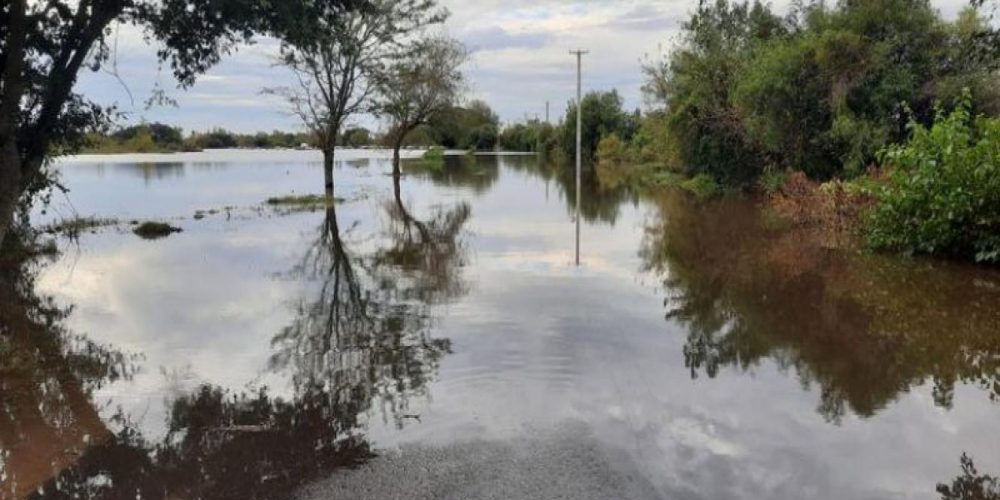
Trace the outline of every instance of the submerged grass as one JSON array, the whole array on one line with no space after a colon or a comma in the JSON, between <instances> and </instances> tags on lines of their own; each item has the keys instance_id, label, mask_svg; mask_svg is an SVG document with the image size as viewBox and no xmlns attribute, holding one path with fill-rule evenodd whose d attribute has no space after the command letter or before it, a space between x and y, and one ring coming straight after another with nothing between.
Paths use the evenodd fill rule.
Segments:
<instances>
[{"instance_id":1,"label":"submerged grass","mask_svg":"<svg viewBox=\"0 0 1000 500\"><path fill-rule=\"evenodd\" d=\"M272 206L297 207L308 208L306 207L323 206L343 202L344 198L334 197L323 195L308 194L306 195L288 195L268 198L265 203Z\"/></svg>"},{"instance_id":2,"label":"submerged grass","mask_svg":"<svg viewBox=\"0 0 1000 500\"><path fill-rule=\"evenodd\" d=\"M722 191L716 181L706 174L699 174L693 177L688 177L681 173L671 170L661 163L645 163L634 165L619 163L606 162L597 164L598 178L602 185L612 188L623 185L636 190L643 190L669 188L677 188L689 193L700 200L704 200L720 195Z\"/></svg>"},{"instance_id":3,"label":"submerged grass","mask_svg":"<svg viewBox=\"0 0 1000 500\"><path fill-rule=\"evenodd\" d=\"M438 146L434 146L429 149L423 154L422 159L423 167L432 171L441 171L444 167L444 148Z\"/></svg>"},{"instance_id":4,"label":"submerged grass","mask_svg":"<svg viewBox=\"0 0 1000 500\"><path fill-rule=\"evenodd\" d=\"M155 221L148 221L140 223L133 229L133 233L144 239L157 239L165 237L176 232L182 232L181 228L173 226L167 223Z\"/></svg>"},{"instance_id":5,"label":"submerged grass","mask_svg":"<svg viewBox=\"0 0 1000 500\"><path fill-rule=\"evenodd\" d=\"M44 232L51 234L58 234L73 238L77 237L81 234L88 231L93 232L98 228L117 225L119 220L111 218L99 218L92 215L87 217L76 217L64 220L50 225L44 228Z\"/></svg>"}]
</instances>

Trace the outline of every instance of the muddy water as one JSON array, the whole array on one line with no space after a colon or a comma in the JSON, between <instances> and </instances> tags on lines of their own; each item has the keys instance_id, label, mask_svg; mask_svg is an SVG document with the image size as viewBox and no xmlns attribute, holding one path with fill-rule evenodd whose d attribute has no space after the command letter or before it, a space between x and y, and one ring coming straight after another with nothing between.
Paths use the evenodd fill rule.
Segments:
<instances>
[{"instance_id":1,"label":"muddy water","mask_svg":"<svg viewBox=\"0 0 1000 500\"><path fill-rule=\"evenodd\" d=\"M1000 274L983 268L846 251L815 235L789 231L741 199L697 204L678 194L641 197L584 183L581 267L575 267L572 180L526 156L453 157L441 171L412 164L396 196L384 154L356 151L341 155L335 206L277 207L263 203L270 196L314 193L321 171L319 158L307 152L216 152L186 155L76 158L58 164L70 194L34 216L39 223L74 214L119 220L72 240L60 237L58 258L15 259L5 252L0 385L0 498L287 498L612 498L938 498L937 485L963 479L959 458L967 453L980 473L1000 474ZM131 235L130 220L165 219L184 231L152 242Z\"/></svg>"}]
</instances>

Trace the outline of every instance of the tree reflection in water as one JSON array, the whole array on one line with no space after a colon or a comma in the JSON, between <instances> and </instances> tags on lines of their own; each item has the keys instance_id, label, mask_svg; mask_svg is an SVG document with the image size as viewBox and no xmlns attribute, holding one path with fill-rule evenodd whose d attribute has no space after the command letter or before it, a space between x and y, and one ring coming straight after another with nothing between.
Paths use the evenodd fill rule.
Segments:
<instances>
[{"instance_id":1,"label":"tree reflection in water","mask_svg":"<svg viewBox=\"0 0 1000 500\"><path fill-rule=\"evenodd\" d=\"M972 458L963 453L960 459L962 474L954 479L951 485L937 484L937 490L943 500L1000 500L1000 478L980 473L975 466Z\"/></svg>"},{"instance_id":2,"label":"tree reflection in water","mask_svg":"<svg viewBox=\"0 0 1000 500\"><path fill-rule=\"evenodd\" d=\"M397 183L395 201L389 209L391 220L387 248L377 249L369 255L353 255L345 244L333 205L327 209L325 222L316 241L297 268L298 272L318 282L318 292L298 305L296 320L272 340L275 351L271 364L276 371L291 370L297 392L320 392L338 402L338 406L347 410L342 419L345 431L359 425L355 418L367 410L376 398L385 405L383 410L401 426L405 417L409 398L423 394L429 374L434 373L442 356L450 351L450 340L431 337L430 308L438 300L464 293L458 272L463 260L463 246L458 238L471 211L464 203L451 211L438 211L430 222L422 222L410 216L401 202Z\"/></svg>"},{"instance_id":3,"label":"tree reflection in water","mask_svg":"<svg viewBox=\"0 0 1000 500\"><path fill-rule=\"evenodd\" d=\"M726 365L747 371L767 357L783 369L793 369L805 387L815 384L820 388L819 412L831 422L839 422L849 409L861 417L872 416L910 388L932 381L934 401L942 407L951 407L957 382L979 386L994 400L1000 397L1000 290L1000 274L949 263L862 254L826 248L811 234L778 228L747 201L730 199L696 205L679 193L660 197L658 220L648 228L640 254L647 269L662 276L667 293L668 318L685 326L689 332L683 354L693 378L702 373L714 378Z\"/></svg>"},{"instance_id":4,"label":"tree reflection in water","mask_svg":"<svg viewBox=\"0 0 1000 500\"><path fill-rule=\"evenodd\" d=\"M498 156L493 155L483 156L465 154L461 155L447 155L441 168L429 168L423 159L402 159L402 168L407 175L428 180L437 186L466 188L478 195L487 193L499 179L500 172Z\"/></svg>"},{"instance_id":5,"label":"tree reflection in water","mask_svg":"<svg viewBox=\"0 0 1000 500\"><path fill-rule=\"evenodd\" d=\"M0 497L23 497L46 483L51 477L50 471L70 466L90 447L109 447L115 438L92 404L93 393L105 384L129 377L134 373L134 358L71 333L61 325L70 311L56 306L51 298L38 296L34 291L41 249L23 230L11 232L5 240L0 259L0 486Z\"/></svg>"},{"instance_id":6,"label":"tree reflection in water","mask_svg":"<svg viewBox=\"0 0 1000 500\"><path fill-rule=\"evenodd\" d=\"M287 398L273 397L267 389L241 395L209 384L170 402L167 435L151 443L121 410L102 420L94 390L133 374L138 359L92 343L61 326L68 312L34 293L33 259L3 263L0 306L0 498L279 498L288 496L295 486L338 467L353 465L372 456L359 417L377 404L401 426L411 398L423 394L442 356L450 351L450 340L431 337L431 305L464 293L459 271L465 255L460 232L470 213L467 205L439 212L427 223L413 218L397 197L391 205L387 247L365 255L348 249L333 206L329 208L316 238L296 270L317 281L314 295L302 301L294 321L274 337L271 368L291 374L293 393ZM16 252L3 250L5 260Z\"/></svg>"}]
</instances>

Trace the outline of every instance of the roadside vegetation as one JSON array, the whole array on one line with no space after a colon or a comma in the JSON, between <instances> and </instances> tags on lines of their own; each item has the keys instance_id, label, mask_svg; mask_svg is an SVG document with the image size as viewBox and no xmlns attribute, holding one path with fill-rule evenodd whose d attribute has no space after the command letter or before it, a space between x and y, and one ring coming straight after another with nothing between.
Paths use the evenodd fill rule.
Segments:
<instances>
[{"instance_id":1,"label":"roadside vegetation","mask_svg":"<svg viewBox=\"0 0 1000 500\"><path fill-rule=\"evenodd\" d=\"M668 56L645 63L645 96L659 106L641 116L614 112L613 98L584 98L584 159L592 159L601 182L644 188L678 186L707 197L720 192L755 192L781 216L796 225L820 226L856 235L871 248L958 257L983 262L1000 262L1000 147L997 117L1000 112L1000 38L995 23L974 4L966 7L955 20L946 20L925 0L911 0L796 4L786 16L779 16L761 2L704 1L684 24L679 44ZM563 149L573 140L575 114L568 113L558 137Z\"/></svg>"}]
</instances>

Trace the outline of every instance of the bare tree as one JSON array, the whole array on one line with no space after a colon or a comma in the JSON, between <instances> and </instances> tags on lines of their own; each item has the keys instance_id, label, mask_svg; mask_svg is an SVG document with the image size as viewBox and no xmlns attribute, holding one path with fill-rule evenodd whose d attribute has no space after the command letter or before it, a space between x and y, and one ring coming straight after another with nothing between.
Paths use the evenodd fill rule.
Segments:
<instances>
[{"instance_id":1,"label":"bare tree","mask_svg":"<svg viewBox=\"0 0 1000 500\"><path fill-rule=\"evenodd\" d=\"M468 51L458 40L442 36L430 36L418 41L406 56L395 61L384 73L377 86L376 113L390 122L388 135L393 151L393 175L397 180L400 175L400 148L407 135L419 126L424 124L437 113L453 105L463 89L464 78L459 68L467 59Z\"/></svg>"},{"instance_id":2,"label":"bare tree","mask_svg":"<svg viewBox=\"0 0 1000 500\"><path fill-rule=\"evenodd\" d=\"M286 97L292 111L313 134L324 156L324 178L326 194L333 195L333 170L336 141L345 122L352 115L372 111L372 99L378 82L386 68L408 51L406 45L412 35L428 25L443 22L448 12L438 8L435 0L370 0L360 6L332 4L319 0L313 0L317 4L307 19L303 19L283 36L279 62L293 71L297 83L289 87L265 89L265 92Z\"/></svg>"}]
</instances>

